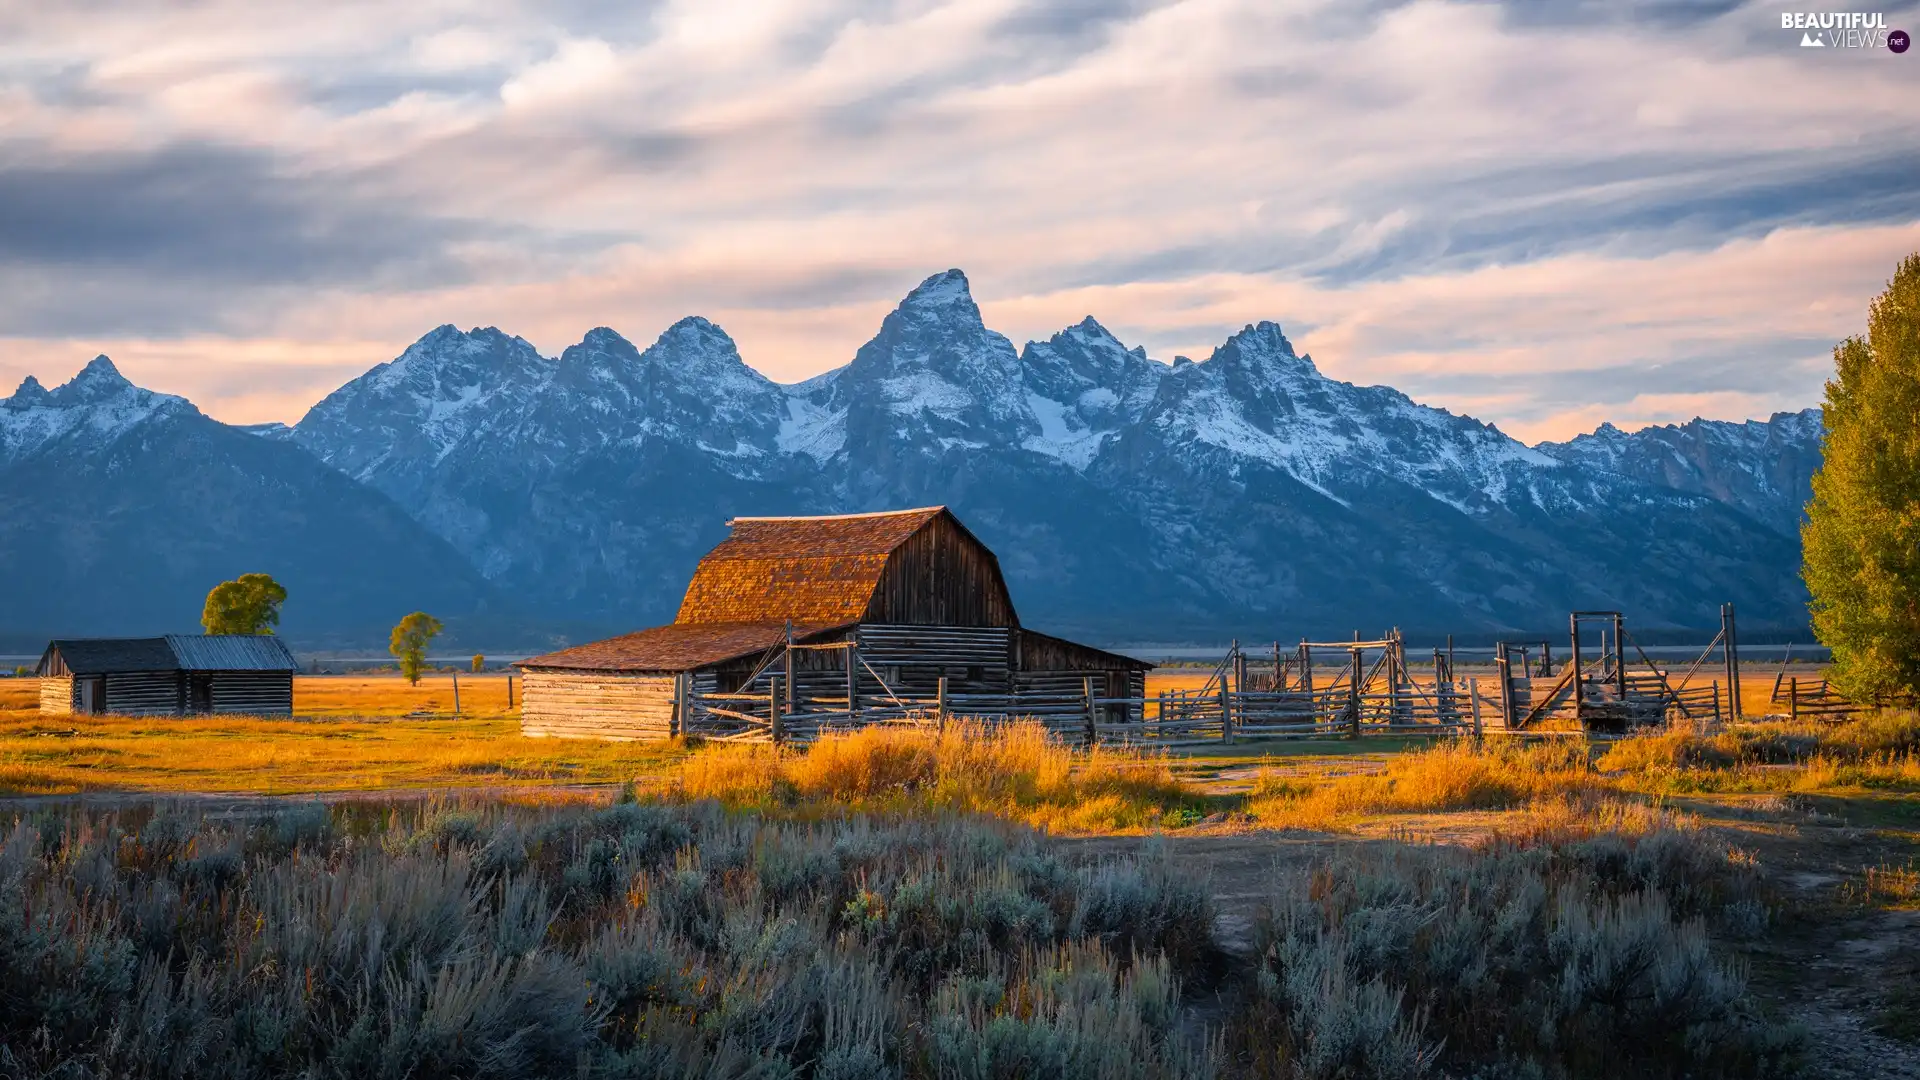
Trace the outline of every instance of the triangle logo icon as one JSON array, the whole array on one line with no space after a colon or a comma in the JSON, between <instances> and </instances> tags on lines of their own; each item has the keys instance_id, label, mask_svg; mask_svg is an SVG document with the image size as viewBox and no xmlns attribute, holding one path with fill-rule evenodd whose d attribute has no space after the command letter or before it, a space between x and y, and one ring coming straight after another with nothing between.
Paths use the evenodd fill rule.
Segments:
<instances>
[{"instance_id":1,"label":"triangle logo icon","mask_svg":"<svg viewBox=\"0 0 1920 1080\"><path fill-rule=\"evenodd\" d=\"M1801 43L1801 47L1825 47L1824 41L1811 35L1810 32L1803 32L1803 39Z\"/></svg>"}]
</instances>

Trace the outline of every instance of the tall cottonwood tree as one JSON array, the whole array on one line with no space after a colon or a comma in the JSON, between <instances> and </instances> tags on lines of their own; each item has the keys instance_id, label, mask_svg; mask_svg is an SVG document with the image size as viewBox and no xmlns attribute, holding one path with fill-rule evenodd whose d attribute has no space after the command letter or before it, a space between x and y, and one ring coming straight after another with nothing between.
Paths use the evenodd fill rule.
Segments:
<instances>
[{"instance_id":1,"label":"tall cottonwood tree","mask_svg":"<svg viewBox=\"0 0 1920 1080\"><path fill-rule=\"evenodd\" d=\"M415 612L408 615L393 629L390 640L390 652L397 658L401 673L415 686L426 666L426 651L431 641L443 629L440 621L424 612Z\"/></svg>"},{"instance_id":2,"label":"tall cottonwood tree","mask_svg":"<svg viewBox=\"0 0 1920 1080\"><path fill-rule=\"evenodd\" d=\"M203 610L202 623L206 634L271 635L280 618L280 608L287 598L287 590L269 575L262 573L247 573L234 580L221 583L209 592Z\"/></svg>"},{"instance_id":3,"label":"tall cottonwood tree","mask_svg":"<svg viewBox=\"0 0 1920 1080\"><path fill-rule=\"evenodd\" d=\"M1885 291L1871 304L1866 337L1850 337L1834 349L1835 375L1825 386L1823 462L1813 479L1813 496L1803 528L1803 568L1815 635L1833 651L1832 681L1843 693L1856 698L1920 693L1920 253L1903 260Z\"/></svg>"}]
</instances>

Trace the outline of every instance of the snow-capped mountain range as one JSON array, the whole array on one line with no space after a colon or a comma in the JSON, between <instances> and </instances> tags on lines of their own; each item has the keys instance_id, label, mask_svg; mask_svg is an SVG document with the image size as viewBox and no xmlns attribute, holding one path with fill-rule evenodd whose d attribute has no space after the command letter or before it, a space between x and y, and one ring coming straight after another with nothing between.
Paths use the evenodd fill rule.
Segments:
<instances>
[{"instance_id":1,"label":"snow-capped mountain range","mask_svg":"<svg viewBox=\"0 0 1920 1080\"><path fill-rule=\"evenodd\" d=\"M1749 622L1797 625L1805 616L1797 569L1797 522L1821 438L1817 409L1739 425L1702 420L1627 434L1609 426L1566 443L1527 447L1485 423L1416 403L1395 390L1327 379L1270 321L1244 328L1199 362L1157 363L1090 318L1021 349L984 325L963 273L951 269L913 289L846 366L795 385L776 384L746 364L724 330L699 317L680 320L643 349L601 327L553 360L500 329L441 327L319 402L295 427L224 428L181 399L133 388L103 358L51 393L31 379L0 405L0 499L56 445L101 448L162 417L213 426L350 478L361 495L404 510L425 535L455 551L477 581L471 605L509 606L530 619L631 627L670 617L693 563L739 513L838 512L946 502L998 551L1027 620L1118 642L1318 633L1387 626L1483 633L1554 628L1571 608L1624 608L1638 626L1707 626L1723 600L1739 602ZM177 461L188 472L220 464ZM392 624L383 609L367 625Z\"/></svg>"}]
</instances>

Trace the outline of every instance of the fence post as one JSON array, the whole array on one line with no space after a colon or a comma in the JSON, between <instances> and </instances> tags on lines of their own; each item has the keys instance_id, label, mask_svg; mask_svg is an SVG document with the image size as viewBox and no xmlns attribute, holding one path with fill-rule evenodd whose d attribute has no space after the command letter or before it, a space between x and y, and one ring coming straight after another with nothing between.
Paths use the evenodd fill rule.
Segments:
<instances>
[{"instance_id":1,"label":"fence post","mask_svg":"<svg viewBox=\"0 0 1920 1080\"><path fill-rule=\"evenodd\" d=\"M1234 740L1231 698L1226 677L1223 672L1219 693L1220 704L1222 713L1222 733L1223 743L1232 744Z\"/></svg>"},{"instance_id":2,"label":"fence post","mask_svg":"<svg viewBox=\"0 0 1920 1080\"><path fill-rule=\"evenodd\" d=\"M1083 679L1083 695L1085 736L1087 747L1092 748L1097 740L1096 710L1094 700L1093 679L1086 675Z\"/></svg>"},{"instance_id":3,"label":"fence post","mask_svg":"<svg viewBox=\"0 0 1920 1080\"><path fill-rule=\"evenodd\" d=\"M458 678L458 673L456 670L452 675L454 710L455 715L459 715L461 711Z\"/></svg>"},{"instance_id":4,"label":"fence post","mask_svg":"<svg viewBox=\"0 0 1920 1080\"><path fill-rule=\"evenodd\" d=\"M512 674L508 674L506 682L507 690L507 707L510 711L514 706L514 691L513 687L514 677Z\"/></svg>"},{"instance_id":5,"label":"fence post","mask_svg":"<svg viewBox=\"0 0 1920 1080\"><path fill-rule=\"evenodd\" d=\"M1483 738L1483 729L1480 699L1477 686L1477 679L1468 679L1472 719L1472 728L1475 739L1479 740Z\"/></svg>"},{"instance_id":6,"label":"fence post","mask_svg":"<svg viewBox=\"0 0 1920 1080\"><path fill-rule=\"evenodd\" d=\"M845 650L847 666L848 721L850 727L858 725L858 651L857 640L850 640Z\"/></svg>"},{"instance_id":7,"label":"fence post","mask_svg":"<svg viewBox=\"0 0 1920 1080\"><path fill-rule=\"evenodd\" d=\"M780 698L782 678L778 675L769 675L769 686L770 740L777 745L783 741L784 729Z\"/></svg>"},{"instance_id":8,"label":"fence post","mask_svg":"<svg viewBox=\"0 0 1920 1080\"><path fill-rule=\"evenodd\" d=\"M1364 652L1357 644L1351 650L1351 668L1349 701L1348 705L1350 733L1352 738L1359 739L1361 727L1361 684L1364 662ZM1358 630L1355 634L1356 643L1358 639Z\"/></svg>"},{"instance_id":9,"label":"fence post","mask_svg":"<svg viewBox=\"0 0 1920 1080\"><path fill-rule=\"evenodd\" d=\"M1789 693L1790 719L1796 722L1799 718L1799 707L1797 691L1797 677L1789 680L1788 688Z\"/></svg>"},{"instance_id":10,"label":"fence post","mask_svg":"<svg viewBox=\"0 0 1920 1080\"><path fill-rule=\"evenodd\" d=\"M948 717L948 679L946 675L942 675L937 678L936 689L936 722L943 731Z\"/></svg>"},{"instance_id":11,"label":"fence post","mask_svg":"<svg viewBox=\"0 0 1920 1080\"><path fill-rule=\"evenodd\" d=\"M1717 680L1712 683L1714 720L1717 726L1723 721L1720 699L1720 685Z\"/></svg>"}]
</instances>

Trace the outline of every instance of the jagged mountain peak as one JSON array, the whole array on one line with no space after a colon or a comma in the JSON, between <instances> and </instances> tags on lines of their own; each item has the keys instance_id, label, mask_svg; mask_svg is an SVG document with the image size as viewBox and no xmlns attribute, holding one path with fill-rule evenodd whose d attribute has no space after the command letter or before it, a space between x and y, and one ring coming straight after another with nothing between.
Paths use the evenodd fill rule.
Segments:
<instances>
[{"instance_id":1,"label":"jagged mountain peak","mask_svg":"<svg viewBox=\"0 0 1920 1080\"><path fill-rule=\"evenodd\" d=\"M17 408L41 406L47 403L51 395L33 375L29 374L22 381L12 396L0 402L0 405L10 405Z\"/></svg>"},{"instance_id":2,"label":"jagged mountain peak","mask_svg":"<svg viewBox=\"0 0 1920 1080\"><path fill-rule=\"evenodd\" d=\"M1242 364L1268 366L1278 366L1319 374L1310 358L1300 355L1277 323L1264 320L1246 326L1213 351L1208 363Z\"/></svg>"},{"instance_id":3,"label":"jagged mountain peak","mask_svg":"<svg viewBox=\"0 0 1920 1080\"><path fill-rule=\"evenodd\" d=\"M70 444L69 435L84 441L81 450L106 446L151 420L200 415L198 409L184 398L148 390L126 380L105 355L98 356L66 383L49 392L32 375L25 378L13 397L0 401L0 467L53 446Z\"/></svg>"},{"instance_id":4,"label":"jagged mountain peak","mask_svg":"<svg viewBox=\"0 0 1920 1080\"><path fill-rule=\"evenodd\" d=\"M80 384L109 384L117 386L130 385L108 356L99 353L75 377L69 385Z\"/></svg>"},{"instance_id":5,"label":"jagged mountain peak","mask_svg":"<svg viewBox=\"0 0 1920 1080\"><path fill-rule=\"evenodd\" d=\"M898 307L918 311L935 311L953 309L970 312L978 319L978 309L971 295L969 281L962 270L955 268L932 275L925 279L904 298Z\"/></svg>"},{"instance_id":6,"label":"jagged mountain peak","mask_svg":"<svg viewBox=\"0 0 1920 1080\"><path fill-rule=\"evenodd\" d=\"M757 371L748 367L740 354L736 343L723 328L703 317L690 315L677 321L660 334L650 351L657 351L671 362L680 365L695 363L718 366L729 371L751 372L757 380L766 381Z\"/></svg>"},{"instance_id":7,"label":"jagged mountain peak","mask_svg":"<svg viewBox=\"0 0 1920 1080\"><path fill-rule=\"evenodd\" d=\"M69 381L50 395L54 402L64 405L99 402L124 396L131 390L140 390L124 377L108 357L103 354L97 356Z\"/></svg>"},{"instance_id":8,"label":"jagged mountain peak","mask_svg":"<svg viewBox=\"0 0 1920 1080\"><path fill-rule=\"evenodd\" d=\"M1095 350L1107 355L1132 357L1143 360L1147 358L1144 346L1127 347L1118 337L1089 314L1080 321L1052 335L1044 344L1059 347L1071 344ZM1029 350L1042 343L1029 342Z\"/></svg>"}]
</instances>

